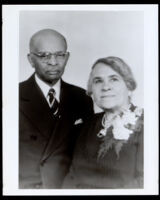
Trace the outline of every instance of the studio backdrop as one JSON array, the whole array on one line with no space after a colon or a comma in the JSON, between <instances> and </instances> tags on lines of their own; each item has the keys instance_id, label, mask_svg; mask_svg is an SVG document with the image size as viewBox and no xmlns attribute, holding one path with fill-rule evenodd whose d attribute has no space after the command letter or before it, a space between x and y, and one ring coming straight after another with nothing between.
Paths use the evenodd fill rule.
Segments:
<instances>
[{"instance_id":1,"label":"studio backdrop","mask_svg":"<svg viewBox=\"0 0 160 200\"><path fill-rule=\"evenodd\" d=\"M133 101L137 106L143 107L143 86L144 64L144 30L143 11L75 11L77 10L71 11L42 11L38 10L32 11L20 11L19 20L19 80L20 82L25 80L32 74L34 70L30 65L27 59L27 55L29 52L29 41L32 35L39 30L48 28L57 30L59 32L66 38L70 55L63 77L66 82L71 83L86 89L89 75L93 63L99 58L110 56L116 56L122 58L131 68L137 82L138 86L133 95Z\"/></svg>"}]
</instances>

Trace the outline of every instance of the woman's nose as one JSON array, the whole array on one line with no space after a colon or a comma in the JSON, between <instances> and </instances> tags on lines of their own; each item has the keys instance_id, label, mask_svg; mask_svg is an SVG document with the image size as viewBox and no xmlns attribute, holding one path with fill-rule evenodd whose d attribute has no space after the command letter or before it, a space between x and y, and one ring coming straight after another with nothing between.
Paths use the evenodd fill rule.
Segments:
<instances>
[{"instance_id":1,"label":"woman's nose","mask_svg":"<svg viewBox=\"0 0 160 200\"><path fill-rule=\"evenodd\" d=\"M110 90L111 88L111 86L109 82L107 81L108 82L103 82L102 89L104 91Z\"/></svg>"}]
</instances>

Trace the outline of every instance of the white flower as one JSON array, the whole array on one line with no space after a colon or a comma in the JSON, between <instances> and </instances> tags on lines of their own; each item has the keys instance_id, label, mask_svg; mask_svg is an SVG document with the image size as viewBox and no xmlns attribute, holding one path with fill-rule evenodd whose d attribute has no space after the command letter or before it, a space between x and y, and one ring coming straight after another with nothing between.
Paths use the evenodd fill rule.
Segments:
<instances>
[{"instance_id":1,"label":"white flower","mask_svg":"<svg viewBox=\"0 0 160 200\"><path fill-rule=\"evenodd\" d=\"M113 128L112 132L113 130L113 135L115 139L124 140L128 140L128 139L130 135L131 133L132 135L133 131L126 128L125 129L124 122L126 122L126 120L123 121L121 117L119 116L117 116L113 121L112 126L113 124Z\"/></svg>"},{"instance_id":2,"label":"white flower","mask_svg":"<svg viewBox=\"0 0 160 200\"><path fill-rule=\"evenodd\" d=\"M138 108L137 107L133 113L131 110L128 110L124 112L123 113L122 117L119 116L119 115L114 119L112 123L113 127L113 135L115 139L124 140L128 140L128 139L131 133L132 134L133 134L133 130L131 130L126 126L129 124L133 126L135 125L139 116L141 116L142 112L142 109Z\"/></svg>"},{"instance_id":3,"label":"white flower","mask_svg":"<svg viewBox=\"0 0 160 200\"><path fill-rule=\"evenodd\" d=\"M133 131L126 128L122 125L123 126L114 126L113 129L113 135L115 139L122 140L128 140L128 139L131 133L132 135Z\"/></svg>"},{"instance_id":4,"label":"white flower","mask_svg":"<svg viewBox=\"0 0 160 200\"><path fill-rule=\"evenodd\" d=\"M136 116L140 117L142 114L142 109L137 107L136 108L134 112Z\"/></svg>"},{"instance_id":5,"label":"white flower","mask_svg":"<svg viewBox=\"0 0 160 200\"><path fill-rule=\"evenodd\" d=\"M107 129L101 129L99 133L97 135L99 138L104 137L106 135L107 131Z\"/></svg>"},{"instance_id":6,"label":"white flower","mask_svg":"<svg viewBox=\"0 0 160 200\"><path fill-rule=\"evenodd\" d=\"M128 111L129 112L125 112L121 119L123 124L125 125L130 124L135 125L135 124L137 120L137 118L134 112Z\"/></svg>"},{"instance_id":7,"label":"white flower","mask_svg":"<svg viewBox=\"0 0 160 200\"><path fill-rule=\"evenodd\" d=\"M133 130L129 129L130 124L133 128L136 124L137 120L142 114L142 109L135 107L137 108L133 111L129 110L123 110L123 114L122 116L118 115L110 120L111 121L105 120L105 115L102 121L102 126L103 124L104 129L100 130L100 131L97 135L98 137L102 137L106 136L108 128L112 126L113 127L112 131L113 135L114 138L120 140L128 140L131 134L133 134Z\"/></svg>"},{"instance_id":8,"label":"white flower","mask_svg":"<svg viewBox=\"0 0 160 200\"><path fill-rule=\"evenodd\" d=\"M142 109L136 108L134 111L123 109L120 114L115 116L108 120L106 115L103 116L102 123L103 129L96 135L100 138L103 138L104 136L104 139L100 146L100 148L98 154L98 158L103 157L110 148L114 148L117 155L117 159L119 159L119 153L124 143L126 143L130 136L132 134L137 130L137 126L139 122L139 118L142 114ZM110 130L111 130L113 135L113 137L108 137L110 138L105 137ZM109 130L109 127L110 128L112 129Z\"/></svg>"}]
</instances>

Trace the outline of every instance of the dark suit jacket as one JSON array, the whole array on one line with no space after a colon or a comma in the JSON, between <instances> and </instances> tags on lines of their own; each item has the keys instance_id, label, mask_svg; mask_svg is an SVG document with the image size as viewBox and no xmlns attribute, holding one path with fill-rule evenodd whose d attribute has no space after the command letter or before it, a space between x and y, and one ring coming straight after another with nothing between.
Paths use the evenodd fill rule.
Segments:
<instances>
[{"instance_id":1,"label":"dark suit jacket","mask_svg":"<svg viewBox=\"0 0 160 200\"><path fill-rule=\"evenodd\" d=\"M68 170L71 158L74 143L77 138L74 124L76 120L81 119L85 121L89 116L93 114L93 108L92 99L85 95L85 90L76 86L71 85L62 81L61 82L61 89L59 111L57 116L53 115L46 100L36 82L33 75L26 81L20 83L19 92L19 188L60 188L63 179Z\"/></svg>"}]
</instances>

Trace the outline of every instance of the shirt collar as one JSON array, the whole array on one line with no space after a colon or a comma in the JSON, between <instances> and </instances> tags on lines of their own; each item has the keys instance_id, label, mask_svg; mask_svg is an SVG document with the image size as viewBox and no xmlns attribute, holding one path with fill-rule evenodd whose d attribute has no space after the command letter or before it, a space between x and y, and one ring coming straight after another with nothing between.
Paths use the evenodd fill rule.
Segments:
<instances>
[{"instance_id":1,"label":"shirt collar","mask_svg":"<svg viewBox=\"0 0 160 200\"><path fill-rule=\"evenodd\" d=\"M46 98L47 98L49 89L53 88L54 89L56 93L55 97L59 103L60 101L60 94L61 82L59 79L57 82L54 86L51 87L49 86L36 75L38 74L35 74L35 80L38 85L42 91L45 97Z\"/></svg>"}]
</instances>

